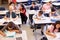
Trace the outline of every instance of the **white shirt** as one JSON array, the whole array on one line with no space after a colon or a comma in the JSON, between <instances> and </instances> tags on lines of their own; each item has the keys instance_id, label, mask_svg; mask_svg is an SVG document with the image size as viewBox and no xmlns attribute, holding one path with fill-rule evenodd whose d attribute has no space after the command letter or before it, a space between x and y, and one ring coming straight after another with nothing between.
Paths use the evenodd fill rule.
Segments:
<instances>
[{"instance_id":1,"label":"white shirt","mask_svg":"<svg viewBox=\"0 0 60 40\"><path fill-rule=\"evenodd\" d=\"M46 17L42 14L41 16L35 15L33 15L33 19L36 18L40 18L38 19Z\"/></svg>"}]
</instances>

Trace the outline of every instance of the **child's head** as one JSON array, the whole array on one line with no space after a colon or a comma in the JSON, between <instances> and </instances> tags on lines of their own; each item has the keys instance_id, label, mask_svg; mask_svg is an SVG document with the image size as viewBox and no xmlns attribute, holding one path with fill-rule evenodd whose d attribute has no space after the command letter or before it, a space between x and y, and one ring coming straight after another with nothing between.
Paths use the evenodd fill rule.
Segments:
<instances>
[{"instance_id":1,"label":"child's head","mask_svg":"<svg viewBox=\"0 0 60 40\"><path fill-rule=\"evenodd\" d=\"M14 10L15 4L12 2L11 2L8 7L9 9L9 11L13 11Z\"/></svg>"},{"instance_id":2,"label":"child's head","mask_svg":"<svg viewBox=\"0 0 60 40\"><path fill-rule=\"evenodd\" d=\"M51 4L51 1L47 2L45 3L49 5Z\"/></svg>"},{"instance_id":3,"label":"child's head","mask_svg":"<svg viewBox=\"0 0 60 40\"><path fill-rule=\"evenodd\" d=\"M40 17L43 13L43 11L39 11L38 14Z\"/></svg>"},{"instance_id":4,"label":"child's head","mask_svg":"<svg viewBox=\"0 0 60 40\"><path fill-rule=\"evenodd\" d=\"M13 6L16 5L12 2L8 5L11 6L9 5Z\"/></svg>"},{"instance_id":5,"label":"child's head","mask_svg":"<svg viewBox=\"0 0 60 40\"><path fill-rule=\"evenodd\" d=\"M7 30L12 30L13 29L15 24L13 22L9 22L7 25Z\"/></svg>"},{"instance_id":6,"label":"child's head","mask_svg":"<svg viewBox=\"0 0 60 40\"><path fill-rule=\"evenodd\" d=\"M9 11L13 11L14 7L13 9L13 6L9 6Z\"/></svg>"},{"instance_id":7,"label":"child's head","mask_svg":"<svg viewBox=\"0 0 60 40\"><path fill-rule=\"evenodd\" d=\"M55 29L59 30L57 31L60 32L60 21L56 21L56 23L51 25L55 26L54 27L53 31L55 31Z\"/></svg>"},{"instance_id":8,"label":"child's head","mask_svg":"<svg viewBox=\"0 0 60 40\"><path fill-rule=\"evenodd\" d=\"M51 14L57 13L56 12L56 10L55 9L51 9Z\"/></svg>"},{"instance_id":9,"label":"child's head","mask_svg":"<svg viewBox=\"0 0 60 40\"><path fill-rule=\"evenodd\" d=\"M32 6L35 6L36 5L35 2L32 2Z\"/></svg>"},{"instance_id":10,"label":"child's head","mask_svg":"<svg viewBox=\"0 0 60 40\"><path fill-rule=\"evenodd\" d=\"M60 21L56 21L56 27L57 29L60 28Z\"/></svg>"},{"instance_id":11,"label":"child's head","mask_svg":"<svg viewBox=\"0 0 60 40\"><path fill-rule=\"evenodd\" d=\"M25 8L23 4L20 4L20 9L24 9Z\"/></svg>"}]
</instances>

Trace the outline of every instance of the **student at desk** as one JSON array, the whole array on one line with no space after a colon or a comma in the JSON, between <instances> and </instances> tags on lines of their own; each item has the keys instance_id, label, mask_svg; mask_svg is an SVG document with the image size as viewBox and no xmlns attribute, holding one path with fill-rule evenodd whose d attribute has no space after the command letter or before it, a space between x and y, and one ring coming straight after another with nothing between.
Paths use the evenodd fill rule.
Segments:
<instances>
[{"instance_id":1,"label":"student at desk","mask_svg":"<svg viewBox=\"0 0 60 40\"><path fill-rule=\"evenodd\" d=\"M49 13L51 12L51 6L52 8L51 2L46 2L44 5L43 3L42 10L44 12L44 16L49 17Z\"/></svg>"},{"instance_id":2,"label":"student at desk","mask_svg":"<svg viewBox=\"0 0 60 40\"><path fill-rule=\"evenodd\" d=\"M39 11L37 15L33 15L33 20L35 19L42 20L40 19L46 17L44 16L42 11Z\"/></svg>"},{"instance_id":3,"label":"student at desk","mask_svg":"<svg viewBox=\"0 0 60 40\"><path fill-rule=\"evenodd\" d=\"M19 17L18 16L17 17L15 12L13 12L13 7L11 6L9 6L9 10L6 14L5 19L10 20L11 19L15 20Z\"/></svg>"},{"instance_id":4,"label":"student at desk","mask_svg":"<svg viewBox=\"0 0 60 40\"><path fill-rule=\"evenodd\" d=\"M0 30L0 34L3 36L6 36L5 32L9 31L10 32L22 33L21 29L18 27L20 26L18 26L12 22L10 22Z\"/></svg>"},{"instance_id":5,"label":"student at desk","mask_svg":"<svg viewBox=\"0 0 60 40\"><path fill-rule=\"evenodd\" d=\"M50 36L55 38L56 36L57 35L53 33L55 33L60 32L60 21L55 21L57 22L53 25L48 27L47 32L46 30L46 34Z\"/></svg>"},{"instance_id":6,"label":"student at desk","mask_svg":"<svg viewBox=\"0 0 60 40\"><path fill-rule=\"evenodd\" d=\"M33 20L38 19L36 20L43 20L44 18L46 16L44 16L42 11L39 11L37 15L33 15ZM41 32L43 36L43 31L44 27L42 25L42 28L40 24L39 27L41 27ZM43 18L43 19L42 19L42 18Z\"/></svg>"},{"instance_id":7,"label":"student at desk","mask_svg":"<svg viewBox=\"0 0 60 40\"><path fill-rule=\"evenodd\" d=\"M33 1L32 3L32 7L31 5L30 10L39 10L39 7L37 6L36 5Z\"/></svg>"},{"instance_id":8,"label":"student at desk","mask_svg":"<svg viewBox=\"0 0 60 40\"><path fill-rule=\"evenodd\" d=\"M56 12L56 10L51 10L50 17L57 17L58 15Z\"/></svg>"}]
</instances>

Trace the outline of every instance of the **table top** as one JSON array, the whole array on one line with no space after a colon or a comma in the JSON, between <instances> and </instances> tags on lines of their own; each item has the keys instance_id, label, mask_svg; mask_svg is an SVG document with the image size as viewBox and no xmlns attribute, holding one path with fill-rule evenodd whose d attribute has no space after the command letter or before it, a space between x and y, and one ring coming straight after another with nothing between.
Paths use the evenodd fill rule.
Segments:
<instances>
[{"instance_id":1,"label":"table top","mask_svg":"<svg viewBox=\"0 0 60 40\"><path fill-rule=\"evenodd\" d=\"M51 3L54 5L59 6L60 4L60 2L56 3Z\"/></svg>"},{"instance_id":2,"label":"table top","mask_svg":"<svg viewBox=\"0 0 60 40\"><path fill-rule=\"evenodd\" d=\"M53 33L57 36L54 38L52 37L46 34L45 34L48 40L60 40L60 35L59 37L60 33L60 32L58 33L59 32L55 33Z\"/></svg>"},{"instance_id":3,"label":"table top","mask_svg":"<svg viewBox=\"0 0 60 40\"><path fill-rule=\"evenodd\" d=\"M17 20L13 20L13 19L10 20L0 19L0 26L5 25L7 25L2 23L6 22L12 22L18 25L19 23L19 25L22 24L21 19L22 18L17 18Z\"/></svg>"},{"instance_id":4,"label":"table top","mask_svg":"<svg viewBox=\"0 0 60 40\"><path fill-rule=\"evenodd\" d=\"M53 23L55 23L49 20L34 20L34 23L37 24L44 24Z\"/></svg>"},{"instance_id":5,"label":"table top","mask_svg":"<svg viewBox=\"0 0 60 40\"><path fill-rule=\"evenodd\" d=\"M40 19L42 20L34 19L33 18L33 22L36 24L43 24L52 23L56 23L53 21L51 21L51 19L54 20L60 20L60 18L49 17L45 17L45 18Z\"/></svg>"},{"instance_id":6,"label":"table top","mask_svg":"<svg viewBox=\"0 0 60 40\"><path fill-rule=\"evenodd\" d=\"M3 11L0 11L0 15L5 15L7 11L8 13L8 10L7 10ZM19 14L20 13L17 9L16 12L16 14ZM14 11L15 13L15 10Z\"/></svg>"},{"instance_id":7,"label":"table top","mask_svg":"<svg viewBox=\"0 0 60 40\"><path fill-rule=\"evenodd\" d=\"M37 14L39 10L28 10L28 13L31 14Z\"/></svg>"},{"instance_id":8,"label":"table top","mask_svg":"<svg viewBox=\"0 0 60 40\"><path fill-rule=\"evenodd\" d=\"M27 13L30 14L37 14L39 10L27 10ZM3 11L0 11L0 15L5 15L7 11L8 13L8 10L7 10ZM20 14L20 11L19 10L15 10L13 11L17 13L15 14Z\"/></svg>"}]
</instances>

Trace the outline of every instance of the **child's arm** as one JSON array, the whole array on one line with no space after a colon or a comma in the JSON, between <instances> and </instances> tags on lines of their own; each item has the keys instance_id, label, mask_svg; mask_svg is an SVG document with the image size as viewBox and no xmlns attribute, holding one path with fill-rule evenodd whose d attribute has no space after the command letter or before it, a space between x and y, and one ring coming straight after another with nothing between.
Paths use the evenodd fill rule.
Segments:
<instances>
[{"instance_id":1,"label":"child's arm","mask_svg":"<svg viewBox=\"0 0 60 40\"><path fill-rule=\"evenodd\" d=\"M56 36L57 35L53 34L47 30L46 33L48 35L55 38Z\"/></svg>"},{"instance_id":2,"label":"child's arm","mask_svg":"<svg viewBox=\"0 0 60 40\"><path fill-rule=\"evenodd\" d=\"M1 30L0 33L2 36L6 36Z\"/></svg>"},{"instance_id":3,"label":"child's arm","mask_svg":"<svg viewBox=\"0 0 60 40\"><path fill-rule=\"evenodd\" d=\"M14 31L17 33L22 33L22 31L16 30L11 30Z\"/></svg>"}]
</instances>

